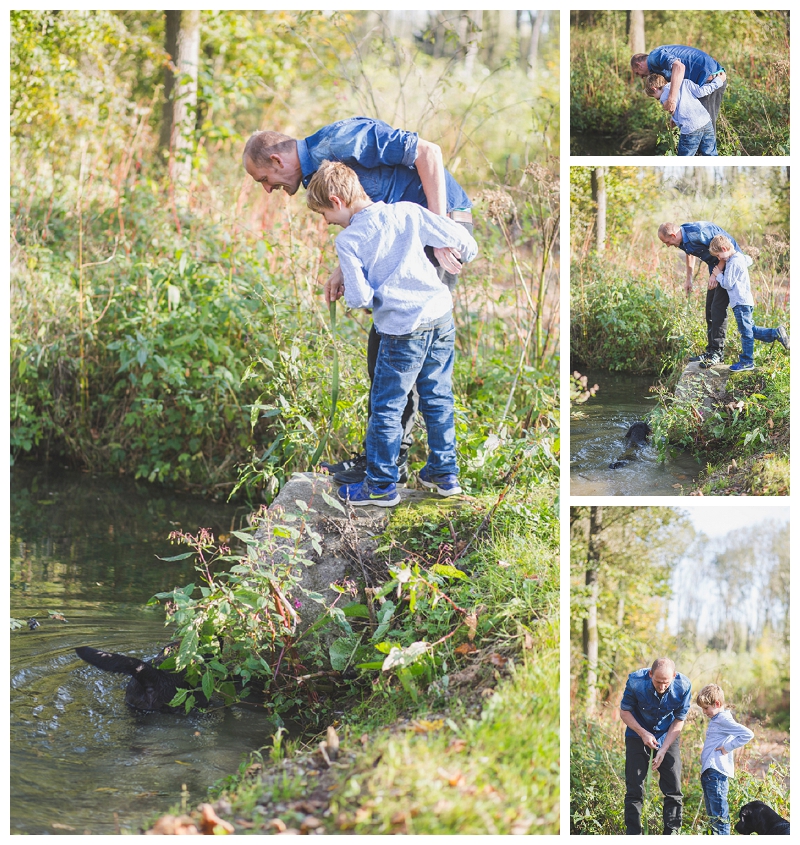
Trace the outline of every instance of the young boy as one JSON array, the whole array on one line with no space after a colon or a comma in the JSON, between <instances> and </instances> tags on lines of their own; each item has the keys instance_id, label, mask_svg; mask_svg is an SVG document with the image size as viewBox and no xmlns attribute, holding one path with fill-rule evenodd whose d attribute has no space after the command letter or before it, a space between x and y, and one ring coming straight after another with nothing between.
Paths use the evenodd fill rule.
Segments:
<instances>
[{"instance_id":1,"label":"young boy","mask_svg":"<svg viewBox=\"0 0 800 845\"><path fill-rule=\"evenodd\" d=\"M452 383L455 330L452 315L452 296L425 254L424 246L455 248L462 263L474 259L478 245L463 226L410 202L372 202L364 191L355 172L342 162L323 161L307 187L308 208L323 214L327 222L344 227L335 243L344 280L344 298L350 308L372 308L374 325L381 338L372 389L372 409L366 437L367 471L364 481L339 487L338 498L351 504L390 507L399 503L397 462L402 435L401 416L411 387L416 383L428 438L429 457L418 476L420 483L444 496L460 494L456 453Z\"/></svg>"},{"instance_id":2,"label":"young boy","mask_svg":"<svg viewBox=\"0 0 800 845\"><path fill-rule=\"evenodd\" d=\"M755 340L771 344L776 340L783 345L785 349L789 350L789 336L784 326L769 328L754 326L752 316L754 301L751 293L748 268L753 262L749 256L735 250L730 240L723 235L717 235L709 243L709 252L720 260L710 275L729 293L729 303L733 311L741 337L742 350L738 362L730 366L731 372L754 369L753 349Z\"/></svg>"},{"instance_id":3,"label":"young boy","mask_svg":"<svg viewBox=\"0 0 800 845\"><path fill-rule=\"evenodd\" d=\"M724 709L724 693L718 685L712 683L702 688L695 700L709 720L705 741L701 754L701 780L706 810L711 820L712 833L716 835L730 835L729 811L727 798L729 778L733 777L734 771L733 750L743 746L753 738L753 732L736 722L728 711Z\"/></svg>"},{"instance_id":4,"label":"young boy","mask_svg":"<svg viewBox=\"0 0 800 845\"><path fill-rule=\"evenodd\" d=\"M723 71L713 77L711 81L701 86L685 78L681 84L677 104L671 120L680 128L680 136L677 151L677 156L694 156L698 151L701 156L718 156L714 127L709 114L699 100L716 90L725 82L726 77ZM652 73L646 77L644 88L646 95L659 99L662 105L667 101L670 91L670 85L662 75Z\"/></svg>"}]
</instances>

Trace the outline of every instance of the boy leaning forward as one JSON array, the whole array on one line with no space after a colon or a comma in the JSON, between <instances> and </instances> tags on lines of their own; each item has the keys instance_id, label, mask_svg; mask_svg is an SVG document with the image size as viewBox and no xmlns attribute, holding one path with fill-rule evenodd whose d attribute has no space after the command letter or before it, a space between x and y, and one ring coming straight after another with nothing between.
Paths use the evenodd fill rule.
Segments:
<instances>
[{"instance_id":1,"label":"boy leaning forward","mask_svg":"<svg viewBox=\"0 0 800 845\"><path fill-rule=\"evenodd\" d=\"M354 505L392 506L401 501L396 489L402 432L401 416L410 390L416 383L420 409L426 424L429 452L427 462L418 475L420 483L444 496L459 494L452 383L455 331L452 313L452 295L425 254L425 246L456 249L461 263L474 259L478 245L464 227L447 218L435 215L413 202L374 203L364 191L355 172L342 162L323 162L307 187L307 202L310 209L322 213L328 223L340 225L344 230L335 241L344 282L344 298L350 308L372 308L374 325L380 336L366 440L367 470L365 481L339 487L338 496Z\"/></svg>"}]
</instances>

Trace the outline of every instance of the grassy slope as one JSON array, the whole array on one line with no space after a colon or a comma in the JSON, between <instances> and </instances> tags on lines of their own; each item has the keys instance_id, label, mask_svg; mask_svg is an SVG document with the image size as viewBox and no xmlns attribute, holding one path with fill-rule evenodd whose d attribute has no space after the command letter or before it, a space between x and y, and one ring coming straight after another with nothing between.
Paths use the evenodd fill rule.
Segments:
<instances>
[{"instance_id":1,"label":"grassy slope","mask_svg":"<svg viewBox=\"0 0 800 845\"><path fill-rule=\"evenodd\" d=\"M473 641L463 624L441 653L444 662L416 702L394 678L380 672L370 686L360 683L356 697L335 704L340 745L339 757L329 768L316 748L321 736L306 744L278 744L221 786L217 808L242 834L323 828L330 833L556 833L559 827L558 520L555 489L543 488L525 500L505 501L492 520L490 532L462 562L470 577L448 591L455 602L478 610L478 625ZM413 547L415 537L432 535L432 512L418 509L415 523L389 529L404 547ZM415 616L407 615L402 623L417 640L432 630L432 609L421 609ZM494 501L466 503L472 521Z\"/></svg>"}]
</instances>

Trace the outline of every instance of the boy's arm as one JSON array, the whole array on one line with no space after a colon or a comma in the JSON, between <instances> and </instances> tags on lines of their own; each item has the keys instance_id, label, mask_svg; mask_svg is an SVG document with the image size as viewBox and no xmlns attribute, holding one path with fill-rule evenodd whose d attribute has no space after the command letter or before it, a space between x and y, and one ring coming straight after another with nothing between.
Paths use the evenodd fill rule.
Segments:
<instances>
[{"instance_id":1,"label":"boy's arm","mask_svg":"<svg viewBox=\"0 0 800 845\"><path fill-rule=\"evenodd\" d=\"M754 733L746 727L738 723L731 719L728 728L730 732L723 742L716 748L726 754L743 746L754 738Z\"/></svg>"},{"instance_id":2,"label":"boy's arm","mask_svg":"<svg viewBox=\"0 0 800 845\"><path fill-rule=\"evenodd\" d=\"M422 219L420 229L420 236L425 244L437 248L449 247L458 250L461 263L465 263L474 259L478 251L477 243L465 227L447 217L436 216L426 209L418 206Z\"/></svg>"},{"instance_id":3,"label":"boy's arm","mask_svg":"<svg viewBox=\"0 0 800 845\"><path fill-rule=\"evenodd\" d=\"M708 95L719 88L725 82L726 76L724 71L707 83L702 86L699 86L690 80L687 81L687 84L694 95L698 99Z\"/></svg>"},{"instance_id":4,"label":"boy's arm","mask_svg":"<svg viewBox=\"0 0 800 845\"><path fill-rule=\"evenodd\" d=\"M372 306L374 292L364 275L363 266L351 246L347 242L340 243L341 237L335 242L344 284L344 298L349 308L368 308Z\"/></svg>"},{"instance_id":5,"label":"boy's arm","mask_svg":"<svg viewBox=\"0 0 800 845\"><path fill-rule=\"evenodd\" d=\"M746 282L748 277L746 262L729 259L722 272L718 272L716 278L720 285L727 290L731 290L740 282Z\"/></svg>"}]
</instances>

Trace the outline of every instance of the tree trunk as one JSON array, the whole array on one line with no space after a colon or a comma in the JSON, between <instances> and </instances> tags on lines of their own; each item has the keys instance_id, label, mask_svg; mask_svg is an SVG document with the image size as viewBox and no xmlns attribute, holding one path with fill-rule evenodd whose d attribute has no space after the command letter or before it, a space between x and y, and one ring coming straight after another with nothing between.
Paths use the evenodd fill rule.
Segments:
<instances>
[{"instance_id":1,"label":"tree trunk","mask_svg":"<svg viewBox=\"0 0 800 845\"><path fill-rule=\"evenodd\" d=\"M604 178L605 176L605 168L601 167L597 167L592 170L591 178L592 198L596 206L596 249L598 253L603 252L605 247L606 231L606 191Z\"/></svg>"},{"instance_id":2,"label":"tree trunk","mask_svg":"<svg viewBox=\"0 0 800 845\"><path fill-rule=\"evenodd\" d=\"M585 582L590 589L587 601L587 614L583 622L583 643L587 666L587 678L586 715L591 718L596 713L597 699L597 679L599 640L597 621L597 606L599 594L599 586L598 573L600 560L603 507L591 507L590 512L590 523Z\"/></svg>"},{"instance_id":3,"label":"tree trunk","mask_svg":"<svg viewBox=\"0 0 800 845\"><path fill-rule=\"evenodd\" d=\"M478 56L481 45L482 37L482 18L483 12L480 10L468 12L463 15L464 37L463 42L465 49L464 67L467 73L471 73L474 68L475 61Z\"/></svg>"},{"instance_id":4,"label":"tree trunk","mask_svg":"<svg viewBox=\"0 0 800 845\"><path fill-rule=\"evenodd\" d=\"M644 11L629 11L630 26L629 37L629 44L632 55L646 52L645 47L645 32Z\"/></svg>"},{"instance_id":5,"label":"tree trunk","mask_svg":"<svg viewBox=\"0 0 800 845\"><path fill-rule=\"evenodd\" d=\"M534 11L529 11L532 27L530 40L528 45L527 66L527 74L528 78L533 78L536 72L536 66L538 59L538 49L542 26L547 15L547 11L543 10L539 10L534 16Z\"/></svg>"},{"instance_id":6,"label":"tree trunk","mask_svg":"<svg viewBox=\"0 0 800 845\"><path fill-rule=\"evenodd\" d=\"M197 103L197 85L200 38L200 11L166 11L166 33L165 46L170 58L165 70L165 96L162 129L160 139L161 146L169 151L170 177L176 190L176 200L180 207L188 204L188 190L191 179L191 168L194 145L195 114Z\"/></svg>"}]
</instances>

